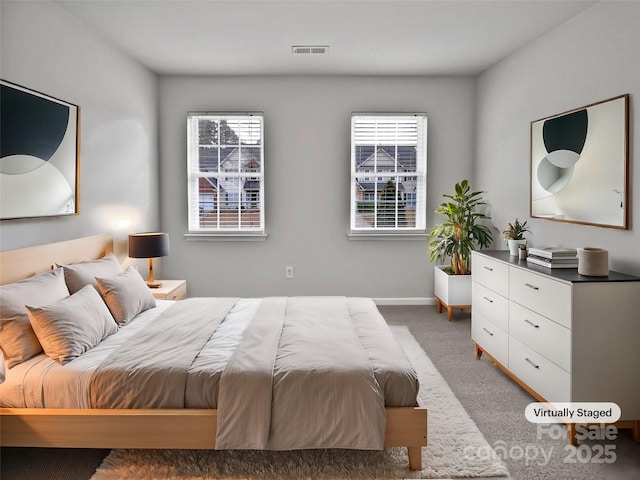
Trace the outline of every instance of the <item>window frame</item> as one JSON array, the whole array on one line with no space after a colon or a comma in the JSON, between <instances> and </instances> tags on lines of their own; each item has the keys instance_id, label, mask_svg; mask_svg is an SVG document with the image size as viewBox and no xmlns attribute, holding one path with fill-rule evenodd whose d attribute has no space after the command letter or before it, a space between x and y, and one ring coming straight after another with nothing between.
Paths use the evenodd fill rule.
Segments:
<instances>
[{"instance_id":1,"label":"window frame","mask_svg":"<svg viewBox=\"0 0 640 480\"><path fill-rule=\"evenodd\" d=\"M428 235L426 228L427 168L427 113L416 112L408 113L390 113L354 112L351 116L351 138L350 213L349 239L354 239L371 237L386 238L416 237L423 238ZM370 178L377 185L378 176L371 177L370 170L380 174L380 169L377 163L377 154L381 146L388 147L390 143L388 138L382 138L375 133L373 143L363 143L361 138L357 138L357 127L359 123L363 123L365 119L369 122L376 122L387 123L394 120L415 120L416 126L416 135L415 144L403 142L397 132L392 144L396 148L393 171L383 171L385 179L393 179L397 184L407 181L407 177L415 177L416 184L415 197L413 201L415 208L415 226L398 226L398 202L406 203L407 192L401 193L398 189L394 220L395 226L383 226L377 225L378 207L378 200L374 201L373 209L374 213L374 225L366 226L358 225L358 198L357 191L358 180L370 183ZM398 162L397 149L398 145L407 146L414 146L416 150L416 161L415 170L398 170ZM372 167L368 167L358 170L357 146L371 146L374 152L369 159L375 155L376 164ZM376 198L378 195L378 186L376 185Z\"/></svg>"},{"instance_id":2,"label":"window frame","mask_svg":"<svg viewBox=\"0 0 640 480\"><path fill-rule=\"evenodd\" d=\"M229 112L199 111L187 113L187 223L188 233L184 234L188 240L209 239L253 239L262 240L266 238L265 207L264 114L260 112ZM256 144L249 143L243 144L240 138L237 144L200 144L199 122L206 119L217 121L247 121L247 123L258 124L260 130L258 139ZM203 194L200 190L199 183L201 178L216 179L217 186L225 180L258 182L253 185L250 192L251 201L245 198L241 191L221 193L221 188L216 188L216 192L212 193L213 203L217 211L216 225L203 227L200 223ZM222 166L224 160L238 148L241 156L243 145L255 154L257 146L259 150L260 169L251 168L243 169L241 163L234 169ZM217 148L219 153L229 151L228 155L216 155L217 171L200 171L200 148L210 146ZM222 224L220 209L229 202L230 194L237 196L238 225L232 226ZM242 226L242 213L248 203L259 206L259 226ZM211 196L206 194L207 200Z\"/></svg>"}]
</instances>

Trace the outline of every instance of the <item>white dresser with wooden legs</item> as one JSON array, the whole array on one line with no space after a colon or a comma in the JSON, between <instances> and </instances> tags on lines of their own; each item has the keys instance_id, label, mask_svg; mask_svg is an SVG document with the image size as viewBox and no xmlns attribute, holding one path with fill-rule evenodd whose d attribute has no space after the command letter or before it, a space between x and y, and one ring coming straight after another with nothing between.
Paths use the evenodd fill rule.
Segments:
<instances>
[{"instance_id":1,"label":"white dresser with wooden legs","mask_svg":"<svg viewBox=\"0 0 640 480\"><path fill-rule=\"evenodd\" d=\"M640 442L640 294L640 278L611 271L607 277L588 277L577 274L577 269L551 269L530 264L510 255L508 251L475 251L472 256L472 337L477 358L484 354L540 402L613 402L621 406L622 416L618 428L632 428L635 442ZM575 444L575 424L569 424L569 440Z\"/></svg>"}]
</instances>

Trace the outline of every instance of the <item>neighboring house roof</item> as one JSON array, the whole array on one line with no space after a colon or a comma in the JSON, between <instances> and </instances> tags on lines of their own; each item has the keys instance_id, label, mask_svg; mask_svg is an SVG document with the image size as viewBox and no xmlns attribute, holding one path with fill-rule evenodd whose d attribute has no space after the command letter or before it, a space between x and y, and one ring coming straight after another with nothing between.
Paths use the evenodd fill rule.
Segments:
<instances>
[{"instance_id":1,"label":"neighboring house roof","mask_svg":"<svg viewBox=\"0 0 640 480\"><path fill-rule=\"evenodd\" d=\"M374 159L374 153L378 152L378 163L394 162L393 156L395 153L395 147L379 147L375 150L375 146L356 146L356 157L355 161L358 168L364 165L373 165ZM416 149L412 146L397 146L397 159L399 170L404 171L415 171L416 167ZM382 154L382 160L380 157Z\"/></svg>"},{"instance_id":2,"label":"neighboring house roof","mask_svg":"<svg viewBox=\"0 0 640 480\"><path fill-rule=\"evenodd\" d=\"M256 159L245 149L241 151L237 148L233 148L220 162L221 172L226 169L237 170L238 162L241 162L243 171L260 168L260 162ZM218 147L205 147L201 146L199 154L199 165L200 171L207 172L218 172L219 153Z\"/></svg>"},{"instance_id":3,"label":"neighboring house roof","mask_svg":"<svg viewBox=\"0 0 640 480\"><path fill-rule=\"evenodd\" d=\"M215 178L200 177L199 182L200 191L203 191L203 189L217 189L217 179Z\"/></svg>"},{"instance_id":4,"label":"neighboring house roof","mask_svg":"<svg viewBox=\"0 0 640 480\"><path fill-rule=\"evenodd\" d=\"M222 160L221 164L222 170L229 169L233 171L238 171L238 164L242 165L241 171L247 171L261 167L260 164L246 149L240 150L235 148Z\"/></svg>"}]
</instances>

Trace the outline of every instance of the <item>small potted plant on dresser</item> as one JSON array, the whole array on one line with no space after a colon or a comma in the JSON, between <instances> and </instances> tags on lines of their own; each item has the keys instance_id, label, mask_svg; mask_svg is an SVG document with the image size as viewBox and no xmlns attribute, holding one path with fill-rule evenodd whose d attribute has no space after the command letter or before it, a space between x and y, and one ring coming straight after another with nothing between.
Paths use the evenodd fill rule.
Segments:
<instances>
[{"instance_id":1,"label":"small potted plant on dresser","mask_svg":"<svg viewBox=\"0 0 640 480\"><path fill-rule=\"evenodd\" d=\"M507 241L511 257L512 256L518 256L520 245L524 245L526 247L527 242L523 234L530 231L527 227L527 221L520 223L517 217L513 223L508 223L508 228L502 232L502 233Z\"/></svg>"},{"instance_id":2,"label":"small potted plant on dresser","mask_svg":"<svg viewBox=\"0 0 640 480\"><path fill-rule=\"evenodd\" d=\"M463 309L471 307L471 279L470 262L471 252L478 247L485 248L491 244L492 238L490 228L477 222L481 220L491 218L477 210L486 203L482 200L482 191L472 191L467 180L463 180L455 185L453 195L442 195L449 200L442 202L435 212L444 216L446 221L433 227L430 232L429 250L431 262L450 260L450 265L436 265L434 269L434 284L435 296L438 303L438 312L442 313L442 307L447 308L448 320L451 321L452 309L457 308Z\"/></svg>"}]
</instances>

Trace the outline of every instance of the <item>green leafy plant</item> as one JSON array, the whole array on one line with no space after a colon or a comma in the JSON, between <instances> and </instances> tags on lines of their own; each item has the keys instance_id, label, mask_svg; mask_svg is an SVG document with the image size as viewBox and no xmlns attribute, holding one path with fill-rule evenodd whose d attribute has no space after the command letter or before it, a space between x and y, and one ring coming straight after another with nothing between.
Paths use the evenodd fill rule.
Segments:
<instances>
[{"instance_id":1,"label":"green leafy plant","mask_svg":"<svg viewBox=\"0 0 640 480\"><path fill-rule=\"evenodd\" d=\"M516 218L513 224L508 222L508 228L502 232L502 233L506 240L524 240L524 232L531 232L527 227L527 221L520 223L518 219Z\"/></svg>"},{"instance_id":2,"label":"green leafy plant","mask_svg":"<svg viewBox=\"0 0 640 480\"><path fill-rule=\"evenodd\" d=\"M431 229L429 247L431 261L451 259L450 273L457 275L470 274L469 260L472 252L476 247L485 248L492 243L492 235L488 227L477 222L482 219L490 219L486 215L477 211L479 207L486 204L481 197L483 192L479 191L472 192L467 180L463 180L455 185L453 195L446 194L442 196L451 200L440 203L435 212L442 215L446 218L445 222L435 226Z\"/></svg>"}]
</instances>

